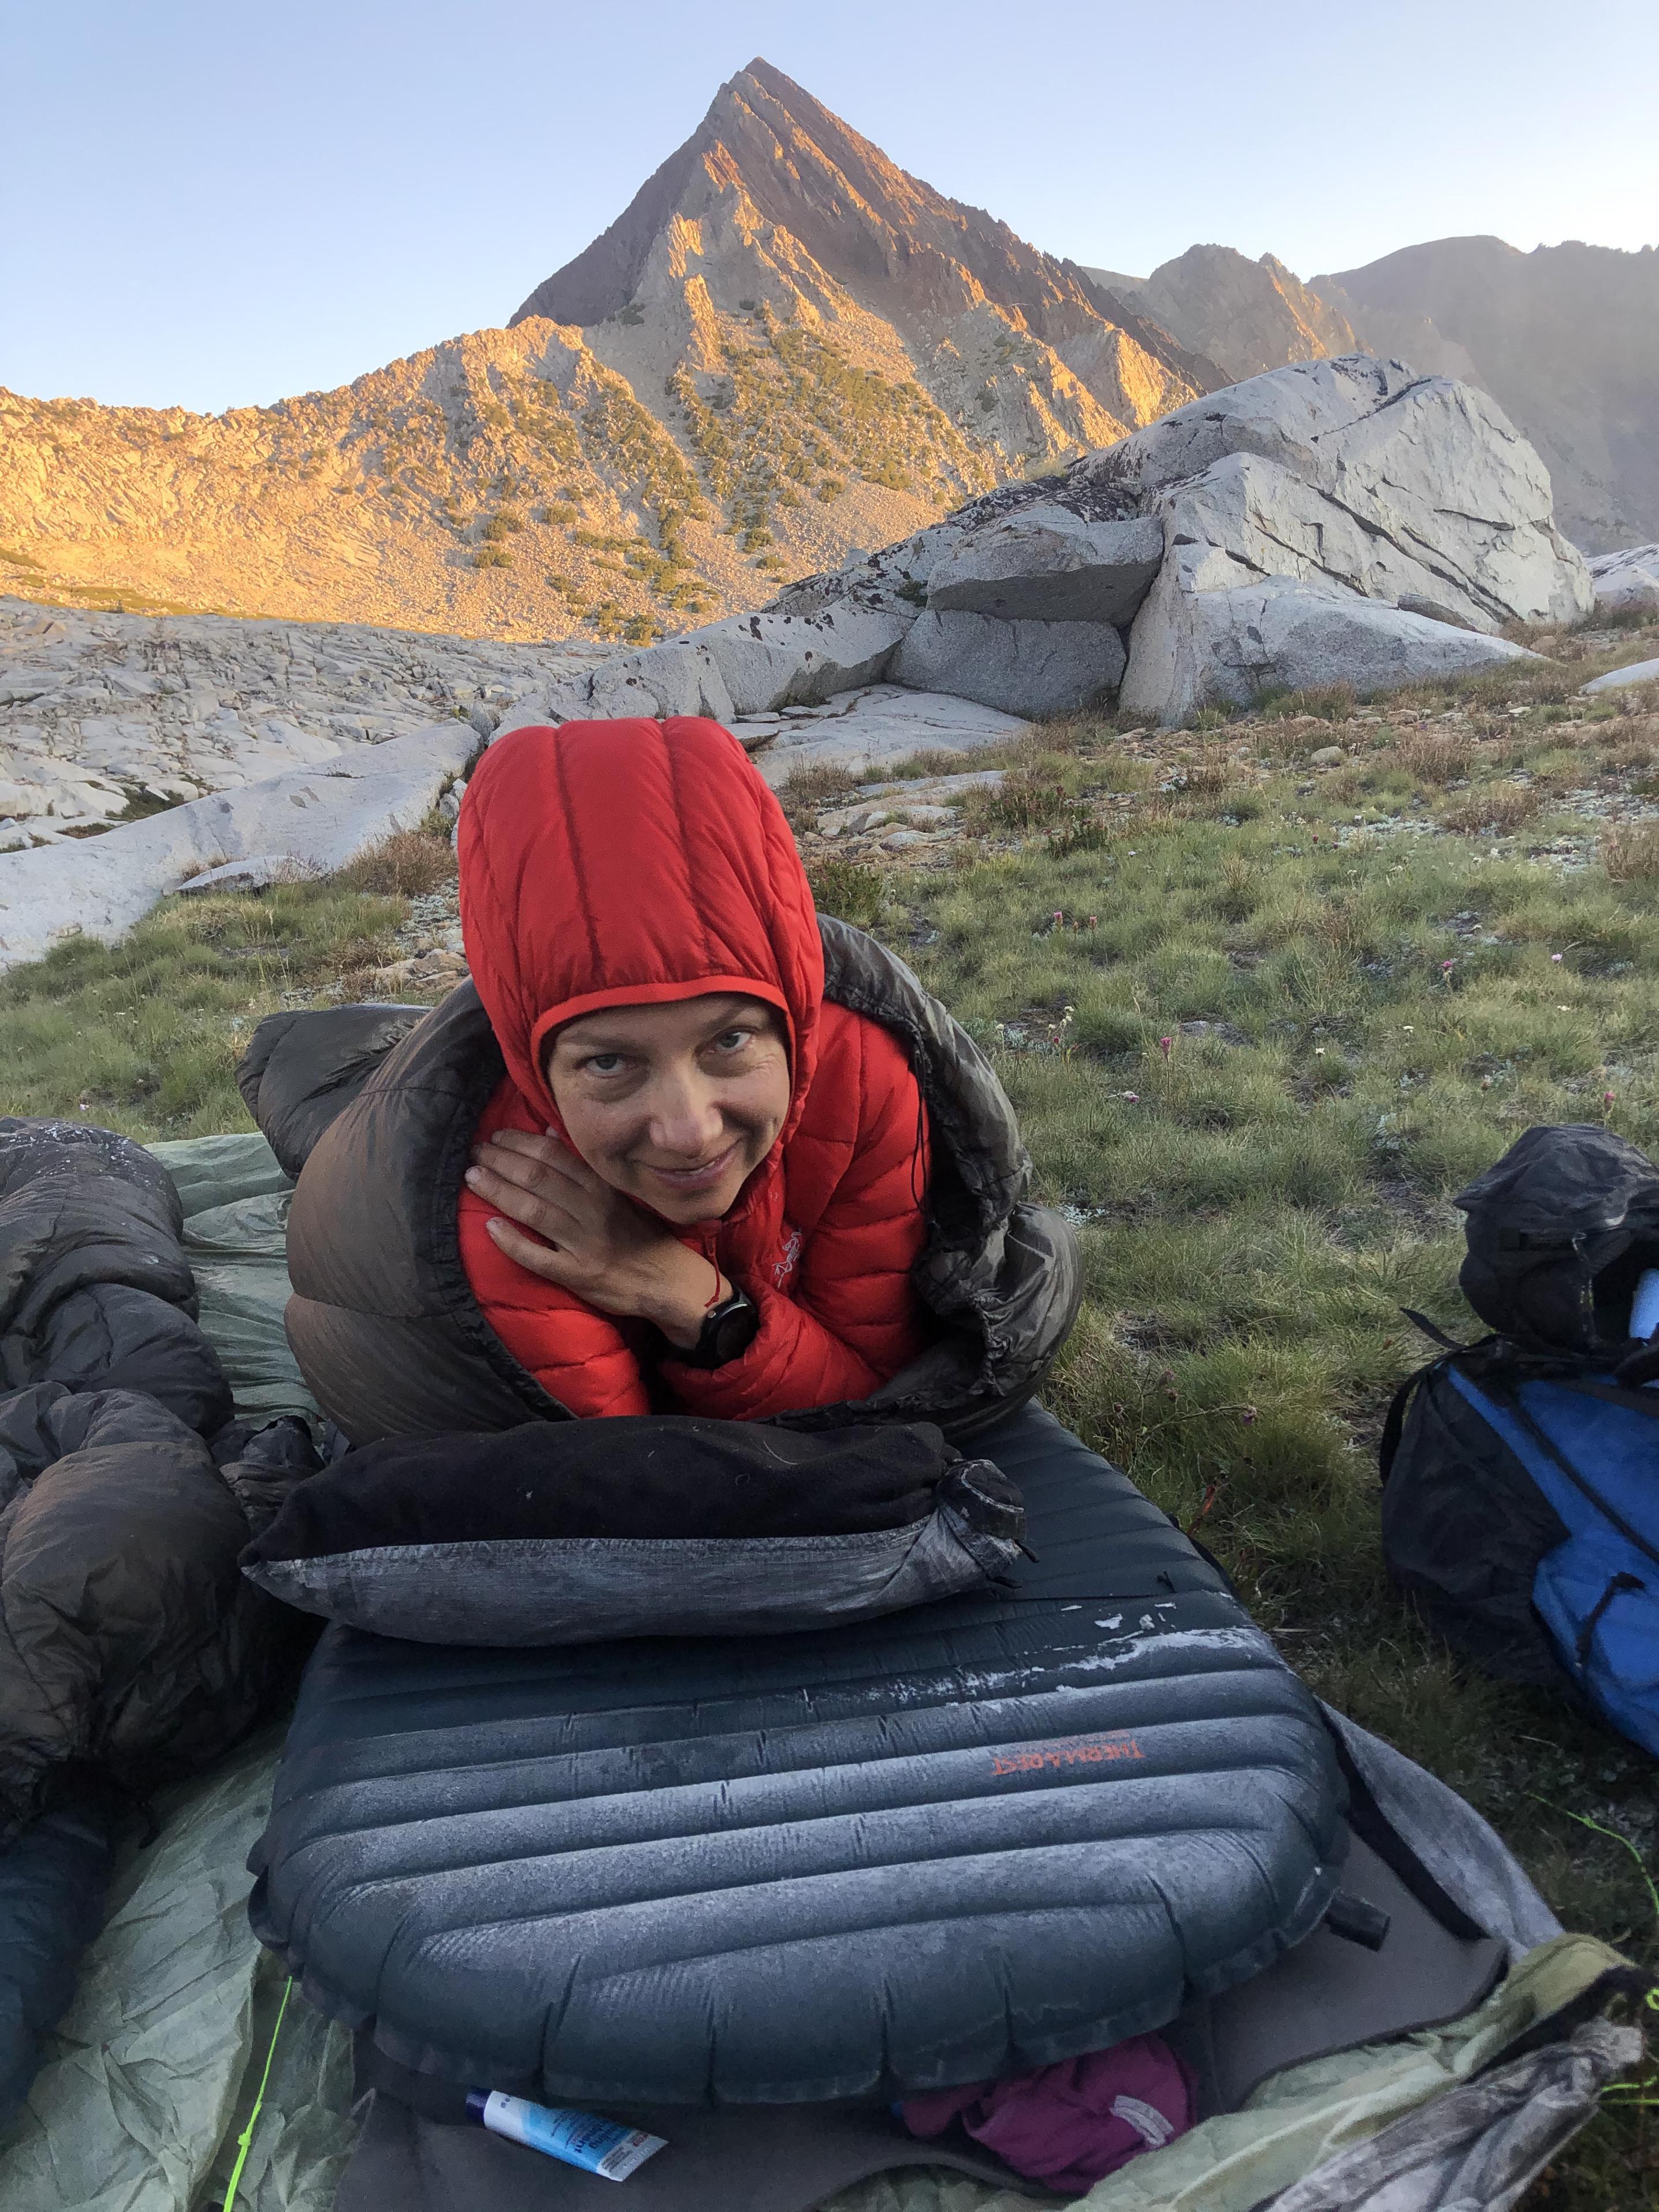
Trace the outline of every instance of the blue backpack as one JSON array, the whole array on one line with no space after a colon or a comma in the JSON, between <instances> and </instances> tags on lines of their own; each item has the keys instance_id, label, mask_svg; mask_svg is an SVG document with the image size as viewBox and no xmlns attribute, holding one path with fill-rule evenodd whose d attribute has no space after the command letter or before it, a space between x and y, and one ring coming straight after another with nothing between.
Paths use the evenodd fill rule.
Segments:
<instances>
[{"instance_id":1,"label":"blue backpack","mask_svg":"<svg viewBox=\"0 0 1659 2212\"><path fill-rule=\"evenodd\" d=\"M1461 1279L1466 1295L1495 1333L1474 1346L1461 1347L1419 1316L1409 1316L1447 1351L1404 1384L1389 1412L1381 1446L1383 1542L1392 1578L1436 1629L1492 1673L1541 1686L1571 1687L1626 1736L1659 1755L1659 1340L1631 1337L1631 1300L1642 1274L1659 1263L1659 1170L1613 1133L1594 1127L1533 1129L1455 1201L1468 1214L1469 1252Z\"/></svg>"}]
</instances>

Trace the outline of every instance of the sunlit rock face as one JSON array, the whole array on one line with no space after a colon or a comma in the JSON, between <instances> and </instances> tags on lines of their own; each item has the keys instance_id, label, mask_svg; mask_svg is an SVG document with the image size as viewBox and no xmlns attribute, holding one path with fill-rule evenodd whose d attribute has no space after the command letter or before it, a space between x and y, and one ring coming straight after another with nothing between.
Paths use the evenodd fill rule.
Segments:
<instances>
[{"instance_id":1,"label":"sunlit rock face","mask_svg":"<svg viewBox=\"0 0 1659 2212\"><path fill-rule=\"evenodd\" d=\"M813 481L826 439L860 474L920 500L987 488L997 477L1110 441L1217 379L1146 320L1110 307L1083 270L1030 246L1003 224L913 178L779 71L758 59L723 87L696 134L660 168L602 238L533 291L515 315L574 325L643 392L653 377L678 376L693 444L711 434L698 416L704 404L725 418L712 427L724 460L759 494ZM890 468L859 450L866 433L881 437ZM764 450L768 422L787 450ZM856 391L848 373L887 388Z\"/></svg>"},{"instance_id":2,"label":"sunlit rock face","mask_svg":"<svg viewBox=\"0 0 1659 2212\"><path fill-rule=\"evenodd\" d=\"M1494 240L1446 240L1305 285L1279 261L1200 245L1140 279L1060 260L910 175L769 64L757 60L721 88L703 120L599 239L527 296L511 325L449 339L339 387L215 416L0 393L0 583L39 603L374 624L525 644L580 636L629 652L765 602L793 580L839 573L863 548L908 546L907 586L964 503L1031 487L1235 380L1362 349L1487 390L1544 459L1566 533L1585 546L1615 548L1659 532L1659 258L1568 246L1523 257ZM1000 611L960 600L937 613Z\"/></svg>"},{"instance_id":3,"label":"sunlit rock face","mask_svg":"<svg viewBox=\"0 0 1659 2212\"><path fill-rule=\"evenodd\" d=\"M421 820L482 742L507 731L574 719L704 714L728 724L772 782L814 761L873 767L908 750L993 744L1029 717L1061 716L1113 703L1171 726L1211 706L1246 706L1265 690L1348 684L1362 694L1466 672L1523 651L1498 634L1513 623L1571 620L1592 610L1597 580L1553 521L1548 481L1537 456L1484 393L1362 355L1288 366L1207 395L1053 475L1006 483L883 549L790 585L767 606L616 653L587 641L520 647L355 628L44 611L15 599L0 605L0 866L32 919L0 931L0 957L31 957L72 927L118 934L156 896L230 860L249 877L337 866L376 831ZM1633 549L1602 589L1636 588L1650 548ZM939 834L915 822L895 836Z\"/></svg>"},{"instance_id":4,"label":"sunlit rock face","mask_svg":"<svg viewBox=\"0 0 1659 2212\"><path fill-rule=\"evenodd\" d=\"M693 466L676 440L574 331L541 323L463 336L374 371L345 387L216 416L0 395L0 584L38 600L120 608L163 617L198 611L319 622L350 622L526 643L579 633L626 643L752 596L755 577L731 540L720 538Z\"/></svg>"},{"instance_id":5,"label":"sunlit rock face","mask_svg":"<svg viewBox=\"0 0 1659 2212\"><path fill-rule=\"evenodd\" d=\"M1500 654L1455 637L1491 636L1511 623L1571 620L1590 611L1594 588L1583 557L1554 525L1548 478L1536 454L1486 395L1450 380L1418 377L1401 364L1354 356L1276 370L1191 404L1081 467L1097 487L1162 518L1168 552L1133 628L1121 703L1130 710L1180 722L1207 704L1243 704L1260 688L1344 681L1367 691L1465 669ZM1275 586L1259 607L1228 597L1272 580ZM1359 599L1389 613L1352 611L1345 629L1341 607ZM1304 667L1316 635L1318 676Z\"/></svg>"},{"instance_id":6,"label":"sunlit rock face","mask_svg":"<svg viewBox=\"0 0 1659 2212\"><path fill-rule=\"evenodd\" d=\"M1231 381L1297 362L1356 350L1355 331L1343 313L1301 283L1292 272L1270 253L1254 261L1231 247L1196 244L1182 255L1162 264L1145 281L1117 277L1103 270L1088 272L1125 301L1180 337L1182 343L1206 355Z\"/></svg>"}]
</instances>

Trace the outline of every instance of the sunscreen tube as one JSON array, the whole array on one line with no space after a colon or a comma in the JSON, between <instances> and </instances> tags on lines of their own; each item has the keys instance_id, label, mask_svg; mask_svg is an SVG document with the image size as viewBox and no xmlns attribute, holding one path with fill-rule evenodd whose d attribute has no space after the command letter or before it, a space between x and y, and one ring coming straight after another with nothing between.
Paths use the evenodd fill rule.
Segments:
<instances>
[{"instance_id":1,"label":"sunscreen tube","mask_svg":"<svg viewBox=\"0 0 1659 2212\"><path fill-rule=\"evenodd\" d=\"M576 2167L611 2179L623 2181L666 2143L665 2139L589 2113L567 2108L551 2108L502 2093L476 2089L467 2093L467 2116L495 2133Z\"/></svg>"}]
</instances>

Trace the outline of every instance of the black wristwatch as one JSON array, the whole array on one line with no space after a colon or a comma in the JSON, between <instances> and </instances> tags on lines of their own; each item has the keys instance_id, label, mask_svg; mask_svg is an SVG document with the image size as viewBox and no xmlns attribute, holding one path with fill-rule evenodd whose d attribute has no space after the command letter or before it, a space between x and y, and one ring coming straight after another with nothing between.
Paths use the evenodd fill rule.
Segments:
<instances>
[{"instance_id":1,"label":"black wristwatch","mask_svg":"<svg viewBox=\"0 0 1659 2212\"><path fill-rule=\"evenodd\" d=\"M710 1370L720 1367L746 1351L754 1340L760 1324L759 1310L754 1301L740 1288L735 1288L732 1296L708 1311L695 1345L690 1348L671 1347L671 1358L690 1366Z\"/></svg>"}]
</instances>

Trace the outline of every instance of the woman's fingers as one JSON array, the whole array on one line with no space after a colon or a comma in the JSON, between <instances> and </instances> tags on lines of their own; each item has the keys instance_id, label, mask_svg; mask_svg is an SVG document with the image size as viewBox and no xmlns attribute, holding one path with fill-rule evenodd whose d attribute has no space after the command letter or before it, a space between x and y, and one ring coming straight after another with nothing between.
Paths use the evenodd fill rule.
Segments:
<instances>
[{"instance_id":1,"label":"woman's fingers","mask_svg":"<svg viewBox=\"0 0 1659 2212\"><path fill-rule=\"evenodd\" d=\"M580 1156L551 1133L539 1136L512 1129L503 1129L476 1150L474 1154L501 1171L535 1176L548 1172L582 1190L592 1192L603 1188L602 1181Z\"/></svg>"},{"instance_id":2,"label":"woman's fingers","mask_svg":"<svg viewBox=\"0 0 1659 2212\"><path fill-rule=\"evenodd\" d=\"M508 1176L481 1163L468 1170L465 1179L470 1188L486 1202L557 1244L583 1234L585 1221L564 1200L578 1200L580 1194L571 1184L542 1178L530 1180L520 1175Z\"/></svg>"},{"instance_id":3,"label":"woman's fingers","mask_svg":"<svg viewBox=\"0 0 1659 2212\"><path fill-rule=\"evenodd\" d=\"M476 1148L473 1160L526 1188L538 1188L585 1189L592 1180L592 1173L576 1155L547 1139L521 1139L511 1146L503 1140L520 1133L508 1131Z\"/></svg>"},{"instance_id":4,"label":"woman's fingers","mask_svg":"<svg viewBox=\"0 0 1659 2212\"><path fill-rule=\"evenodd\" d=\"M506 1130L475 1149L465 1184L495 1212L485 1225L496 1247L528 1273L574 1291L605 1312L649 1315L657 1308L665 1273L691 1267L700 1280L708 1263L693 1260L666 1229L611 1187L556 1137Z\"/></svg>"},{"instance_id":5,"label":"woman's fingers","mask_svg":"<svg viewBox=\"0 0 1659 2212\"><path fill-rule=\"evenodd\" d=\"M520 1153L527 1158L545 1162L556 1162L561 1154L574 1164L578 1157L550 1134L537 1134L508 1127L500 1130L485 1141L485 1146Z\"/></svg>"},{"instance_id":6,"label":"woman's fingers","mask_svg":"<svg viewBox=\"0 0 1659 2212\"><path fill-rule=\"evenodd\" d=\"M566 1254L529 1236L506 1219L497 1217L488 1221L486 1227L494 1242L515 1262L542 1279L568 1287L574 1287L572 1278L580 1272Z\"/></svg>"}]
</instances>

